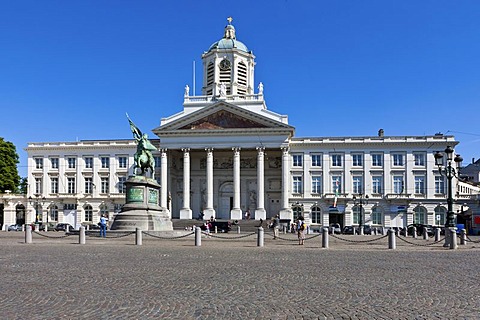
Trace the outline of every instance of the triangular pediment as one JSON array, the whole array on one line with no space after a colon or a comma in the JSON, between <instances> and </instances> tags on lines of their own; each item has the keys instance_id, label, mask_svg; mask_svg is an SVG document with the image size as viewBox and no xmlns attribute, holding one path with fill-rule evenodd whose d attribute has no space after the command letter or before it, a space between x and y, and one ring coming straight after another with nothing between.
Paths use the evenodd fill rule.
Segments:
<instances>
[{"instance_id":1,"label":"triangular pediment","mask_svg":"<svg viewBox=\"0 0 480 320\"><path fill-rule=\"evenodd\" d=\"M265 128L269 126L246 118L233 113L226 110L220 110L214 113L213 113L187 124L179 129L182 130L208 130L223 129L256 128Z\"/></svg>"},{"instance_id":2,"label":"triangular pediment","mask_svg":"<svg viewBox=\"0 0 480 320\"><path fill-rule=\"evenodd\" d=\"M234 132L245 132L246 129L261 131L268 130L293 132L294 128L288 125L265 116L257 112L233 105L226 102L221 102L208 106L179 118L153 130L158 135L173 133L201 132L205 133L224 132L229 131Z\"/></svg>"}]
</instances>

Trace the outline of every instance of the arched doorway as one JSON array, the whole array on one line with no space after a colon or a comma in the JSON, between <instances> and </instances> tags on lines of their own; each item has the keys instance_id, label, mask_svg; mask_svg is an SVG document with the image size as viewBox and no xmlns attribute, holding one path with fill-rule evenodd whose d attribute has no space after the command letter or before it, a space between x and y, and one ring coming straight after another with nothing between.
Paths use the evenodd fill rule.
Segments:
<instances>
[{"instance_id":1,"label":"arched doorway","mask_svg":"<svg viewBox=\"0 0 480 320\"><path fill-rule=\"evenodd\" d=\"M24 225L26 221L25 216L25 211L26 213L25 206L22 204L18 204L16 207L16 224L23 225Z\"/></svg>"},{"instance_id":2,"label":"arched doorway","mask_svg":"<svg viewBox=\"0 0 480 320\"><path fill-rule=\"evenodd\" d=\"M218 210L216 213L217 218L222 219L227 219L227 221L230 217L230 212L233 207L233 182L229 181L230 182L225 182L220 186L219 195L219 203ZM210 217L205 217L208 218Z\"/></svg>"}]
</instances>

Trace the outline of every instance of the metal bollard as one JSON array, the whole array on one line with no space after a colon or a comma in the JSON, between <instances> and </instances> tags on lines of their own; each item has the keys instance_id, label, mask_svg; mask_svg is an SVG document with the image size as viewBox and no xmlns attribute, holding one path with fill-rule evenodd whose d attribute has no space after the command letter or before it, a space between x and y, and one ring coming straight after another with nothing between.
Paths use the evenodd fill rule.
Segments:
<instances>
[{"instance_id":1,"label":"metal bollard","mask_svg":"<svg viewBox=\"0 0 480 320\"><path fill-rule=\"evenodd\" d=\"M88 223L86 226L86 231L89 231L90 230L90 226Z\"/></svg>"},{"instance_id":2,"label":"metal bollard","mask_svg":"<svg viewBox=\"0 0 480 320\"><path fill-rule=\"evenodd\" d=\"M257 233L258 233L257 238L257 246L259 247L263 247L264 245L264 229L261 227L259 227Z\"/></svg>"},{"instance_id":3,"label":"metal bollard","mask_svg":"<svg viewBox=\"0 0 480 320\"><path fill-rule=\"evenodd\" d=\"M142 245L142 230L140 228L136 228L136 234L135 241L135 245L140 246Z\"/></svg>"},{"instance_id":4,"label":"metal bollard","mask_svg":"<svg viewBox=\"0 0 480 320\"><path fill-rule=\"evenodd\" d=\"M240 234L241 233L241 229L239 225L237 227L237 234Z\"/></svg>"},{"instance_id":5,"label":"metal bollard","mask_svg":"<svg viewBox=\"0 0 480 320\"><path fill-rule=\"evenodd\" d=\"M285 226L283 226L282 230L283 228L283 234L286 234L287 230L287 227Z\"/></svg>"},{"instance_id":6,"label":"metal bollard","mask_svg":"<svg viewBox=\"0 0 480 320\"><path fill-rule=\"evenodd\" d=\"M427 229L425 226L423 229L423 239L425 240L429 240L429 236L427 230Z\"/></svg>"},{"instance_id":7,"label":"metal bollard","mask_svg":"<svg viewBox=\"0 0 480 320\"><path fill-rule=\"evenodd\" d=\"M81 226L79 230L79 244L84 244L86 243L85 228L84 226Z\"/></svg>"},{"instance_id":8,"label":"metal bollard","mask_svg":"<svg viewBox=\"0 0 480 320\"><path fill-rule=\"evenodd\" d=\"M215 226L214 229L214 233L217 234L217 230L218 232L217 227L218 226Z\"/></svg>"},{"instance_id":9,"label":"metal bollard","mask_svg":"<svg viewBox=\"0 0 480 320\"><path fill-rule=\"evenodd\" d=\"M456 231L455 229L451 229L450 232L450 249L454 249L453 250L457 249L457 240Z\"/></svg>"},{"instance_id":10,"label":"metal bollard","mask_svg":"<svg viewBox=\"0 0 480 320\"><path fill-rule=\"evenodd\" d=\"M363 226L361 227L359 227L359 235L362 235L363 237L364 233L364 229Z\"/></svg>"},{"instance_id":11,"label":"metal bollard","mask_svg":"<svg viewBox=\"0 0 480 320\"><path fill-rule=\"evenodd\" d=\"M388 237L388 243L389 247L387 248L394 250L396 249L396 243L395 232L391 229L387 231Z\"/></svg>"},{"instance_id":12,"label":"metal bollard","mask_svg":"<svg viewBox=\"0 0 480 320\"><path fill-rule=\"evenodd\" d=\"M66 226L65 232L68 233L69 233L70 229L69 231L70 227L71 226L67 225Z\"/></svg>"},{"instance_id":13,"label":"metal bollard","mask_svg":"<svg viewBox=\"0 0 480 320\"><path fill-rule=\"evenodd\" d=\"M32 239L32 228L29 224L27 227L26 225L25 234L25 243L30 244L33 242Z\"/></svg>"},{"instance_id":14,"label":"metal bollard","mask_svg":"<svg viewBox=\"0 0 480 320\"><path fill-rule=\"evenodd\" d=\"M45 228L44 231L47 232L48 232L48 224L45 224Z\"/></svg>"},{"instance_id":15,"label":"metal bollard","mask_svg":"<svg viewBox=\"0 0 480 320\"><path fill-rule=\"evenodd\" d=\"M326 227L322 229L322 248L328 248L329 246L329 236L328 227L327 229Z\"/></svg>"},{"instance_id":16,"label":"metal bollard","mask_svg":"<svg viewBox=\"0 0 480 320\"><path fill-rule=\"evenodd\" d=\"M466 233L466 229L462 229L460 235L460 245L466 245L467 237Z\"/></svg>"},{"instance_id":17,"label":"metal bollard","mask_svg":"<svg viewBox=\"0 0 480 320\"><path fill-rule=\"evenodd\" d=\"M201 246L201 229L200 227L196 227L195 230L195 246Z\"/></svg>"},{"instance_id":18,"label":"metal bollard","mask_svg":"<svg viewBox=\"0 0 480 320\"><path fill-rule=\"evenodd\" d=\"M373 235L377 235L377 228L375 228L377 227L373 228Z\"/></svg>"},{"instance_id":19,"label":"metal bollard","mask_svg":"<svg viewBox=\"0 0 480 320\"><path fill-rule=\"evenodd\" d=\"M436 228L435 231L435 242L441 241L440 240L441 232L440 228Z\"/></svg>"},{"instance_id":20,"label":"metal bollard","mask_svg":"<svg viewBox=\"0 0 480 320\"><path fill-rule=\"evenodd\" d=\"M412 232L412 237L416 239L417 237L417 231L416 227L412 227L413 233Z\"/></svg>"}]
</instances>

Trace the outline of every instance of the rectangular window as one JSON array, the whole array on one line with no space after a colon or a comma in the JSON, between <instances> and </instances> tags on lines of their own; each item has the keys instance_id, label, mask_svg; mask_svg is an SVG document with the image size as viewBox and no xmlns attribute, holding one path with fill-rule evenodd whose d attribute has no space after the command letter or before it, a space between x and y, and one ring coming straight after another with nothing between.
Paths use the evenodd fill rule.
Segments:
<instances>
[{"instance_id":1,"label":"rectangular window","mask_svg":"<svg viewBox=\"0 0 480 320\"><path fill-rule=\"evenodd\" d=\"M425 176L416 176L414 177L415 185L415 194L425 194Z\"/></svg>"},{"instance_id":2,"label":"rectangular window","mask_svg":"<svg viewBox=\"0 0 480 320\"><path fill-rule=\"evenodd\" d=\"M86 177L85 180L85 194L92 194L93 192L93 179L90 177Z\"/></svg>"},{"instance_id":3,"label":"rectangular window","mask_svg":"<svg viewBox=\"0 0 480 320\"><path fill-rule=\"evenodd\" d=\"M294 154L292 155L293 161L293 167L302 167L303 165L303 156L298 154Z\"/></svg>"},{"instance_id":4,"label":"rectangular window","mask_svg":"<svg viewBox=\"0 0 480 320\"><path fill-rule=\"evenodd\" d=\"M361 154L352 154L352 166L360 167L363 166L363 155Z\"/></svg>"},{"instance_id":5,"label":"rectangular window","mask_svg":"<svg viewBox=\"0 0 480 320\"><path fill-rule=\"evenodd\" d=\"M403 176L397 175L398 176L393 176L393 191L395 194L399 194L403 193L404 189L404 183Z\"/></svg>"},{"instance_id":6,"label":"rectangular window","mask_svg":"<svg viewBox=\"0 0 480 320\"><path fill-rule=\"evenodd\" d=\"M383 154L371 154L372 160L372 166L375 167L382 167L383 165Z\"/></svg>"},{"instance_id":7,"label":"rectangular window","mask_svg":"<svg viewBox=\"0 0 480 320\"><path fill-rule=\"evenodd\" d=\"M108 157L101 157L101 168L109 168L110 162L110 158Z\"/></svg>"},{"instance_id":8,"label":"rectangular window","mask_svg":"<svg viewBox=\"0 0 480 320\"><path fill-rule=\"evenodd\" d=\"M426 158L425 154L423 153L414 153L414 164L415 166L419 166L423 167L425 166Z\"/></svg>"},{"instance_id":9,"label":"rectangular window","mask_svg":"<svg viewBox=\"0 0 480 320\"><path fill-rule=\"evenodd\" d=\"M157 157L159 156L155 157L154 158L155 164L155 168L160 168L161 166L161 157Z\"/></svg>"},{"instance_id":10,"label":"rectangular window","mask_svg":"<svg viewBox=\"0 0 480 320\"><path fill-rule=\"evenodd\" d=\"M118 158L119 168L127 168L128 163L127 161L127 157L122 156Z\"/></svg>"},{"instance_id":11,"label":"rectangular window","mask_svg":"<svg viewBox=\"0 0 480 320\"><path fill-rule=\"evenodd\" d=\"M35 178L35 193L38 194L42 194L43 192L42 184L43 184L42 178Z\"/></svg>"},{"instance_id":12,"label":"rectangular window","mask_svg":"<svg viewBox=\"0 0 480 320\"><path fill-rule=\"evenodd\" d=\"M68 177L67 180L67 192L70 194L75 194L76 192L76 181L75 177Z\"/></svg>"},{"instance_id":13,"label":"rectangular window","mask_svg":"<svg viewBox=\"0 0 480 320\"><path fill-rule=\"evenodd\" d=\"M35 168L38 169L43 169L43 158L37 158L33 159L35 160Z\"/></svg>"},{"instance_id":14,"label":"rectangular window","mask_svg":"<svg viewBox=\"0 0 480 320\"><path fill-rule=\"evenodd\" d=\"M54 169L58 169L59 167L59 158L50 158L51 164L51 168Z\"/></svg>"},{"instance_id":15,"label":"rectangular window","mask_svg":"<svg viewBox=\"0 0 480 320\"><path fill-rule=\"evenodd\" d=\"M118 186L118 192L121 193L126 193L126 187L125 183L127 179L126 178L125 176L121 176L119 177Z\"/></svg>"},{"instance_id":16,"label":"rectangular window","mask_svg":"<svg viewBox=\"0 0 480 320\"><path fill-rule=\"evenodd\" d=\"M67 160L67 164L69 169L72 169L76 168L76 158L72 157L68 157Z\"/></svg>"},{"instance_id":17,"label":"rectangular window","mask_svg":"<svg viewBox=\"0 0 480 320\"><path fill-rule=\"evenodd\" d=\"M85 160L85 168L90 169L94 168L93 167L93 157L86 157Z\"/></svg>"},{"instance_id":18,"label":"rectangular window","mask_svg":"<svg viewBox=\"0 0 480 320\"><path fill-rule=\"evenodd\" d=\"M354 194L363 194L363 176L353 176L352 179L352 186L353 190L352 190Z\"/></svg>"},{"instance_id":19,"label":"rectangular window","mask_svg":"<svg viewBox=\"0 0 480 320\"><path fill-rule=\"evenodd\" d=\"M400 153L396 154L392 154L393 166L404 166L404 154L399 154Z\"/></svg>"},{"instance_id":20,"label":"rectangular window","mask_svg":"<svg viewBox=\"0 0 480 320\"><path fill-rule=\"evenodd\" d=\"M293 193L302 193L303 189L303 185L302 178L301 176L293 176Z\"/></svg>"},{"instance_id":21,"label":"rectangular window","mask_svg":"<svg viewBox=\"0 0 480 320\"><path fill-rule=\"evenodd\" d=\"M109 178L107 177L102 177L101 180L101 193L105 193L103 194L109 193Z\"/></svg>"},{"instance_id":22,"label":"rectangular window","mask_svg":"<svg viewBox=\"0 0 480 320\"><path fill-rule=\"evenodd\" d=\"M338 194L342 193L343 188L342 183L342 176L340 175L332 175L332 191L334 194Z\"/></svg>"},{"instance_id":23,"label":"rectangular window","mask_svg":"<svg viewBox=\"0 0 480 320\"><path fill-rule=\"evenodd\" d=\"M311 163L312 167L321 167L322 165L322 155L321 155L315 154L317 155L311 155Z\"/></svg>"},{"instance_id":24,"label":"rectangular window","mask_svg":"<svg viewBox=\"0 0 480 320\"><path fill-rule=\"evenodd\" d=\"M373 176L372 179L372 193L375 194L382 194L383 192L383 180L382 176Z\"/></svg>"},{"instance_id":25,"label":"rectangular window","mask_svg":"<svg viewBox=\"0 0 480 320\"><path fill-rule=\"evenodd\" d=\"M58 192L58 178L56 177L52 177L51 180L51 190L50 190L52 194L57 194Z\"/></svg>"},{"instance_id":26,"label":"rectangular window","mask_svg":"<svg viewBox=\"0 0 480 320\"><path fill-rule=\"evenodd\" d=\"M337 154L333 154L332 156L331 154L331 166L334 167L342 167L342 163L343 159L342 160L342 155Z\"/></svg>"},{"instance_id":27,"label":"rectangular window","mask_svg":"<svg viewBox=\"0 0 480 320\"><path fill-rule=\"evenodd\" d=\"M312 176L312 193L319 194L321 194L322 181L321 176Z\"/></svg>"},{"instance_id":28,"label":"rectangular window","mask_svg":"<svg viewBox=\"0 0 480 320\"><path fill-rule=\"evenodd\" d=\"M435 193L438 194L445 194L445 185L444 181L443 176L435 176Z\"/></svg>"}]
</instances>

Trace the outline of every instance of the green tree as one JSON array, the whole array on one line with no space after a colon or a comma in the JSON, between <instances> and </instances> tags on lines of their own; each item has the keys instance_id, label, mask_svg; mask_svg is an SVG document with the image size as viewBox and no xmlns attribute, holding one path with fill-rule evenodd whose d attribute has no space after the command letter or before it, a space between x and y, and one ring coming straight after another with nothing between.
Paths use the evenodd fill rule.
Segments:
<instances>
[{"instance_id":1,"label":"green tree","mask_svg":"<svg viewBox=\"0 0 480 320\"><path fill-rule=\"evenodd\" d=\"M19 162L19 157L16 151L16 148L14 144L0 137L0 192L3 193L7 190L14 192L18 192L18 188L20 184L20 177L18 173L17 165Z\"/></svg>"}]
</instances>

